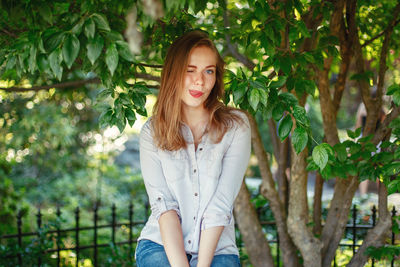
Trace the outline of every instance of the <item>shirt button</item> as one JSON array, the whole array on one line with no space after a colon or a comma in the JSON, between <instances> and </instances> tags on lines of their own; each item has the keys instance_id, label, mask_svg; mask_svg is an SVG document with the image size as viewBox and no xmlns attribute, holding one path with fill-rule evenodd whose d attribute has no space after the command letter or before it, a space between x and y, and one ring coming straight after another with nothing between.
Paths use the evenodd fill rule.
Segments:
<instances>
[{"instance_id":1,"label":"shirt button","mask_svg":"<svg viewBox=\"0 0 400 267\"><path fill-rule=\"evenodd\" d=\"M195 220L196 218L194 215L193 219Z\"/></svg>"},{"instance_id":2,"label":"shirt button","mask_svg":"<svg viewBox=\"0 0 400 267\"><path fill-rule=\"evenodd\" d=\"M202 151L203 149L204 148L199 148L199 151Z\"/></svg>"},{"instance_id":3,"label":"shirt button","mask_svg":"<svg viewBox=\"0 0 400 267\"><path fill-rule=\"evenodd\" d=\"M196 173L196 171L198 170L194 169L194 173Z\"/></svg>"},{"instance_id":4,"label":"shirt button","mask_svg":"<svg viewBox=\"0 0 400 267\"><path fill-rule=\"evenodd\" d=\"M188 243L191 244L191 240L188 240Z\"/></svg>"},{"instance_id":5,"label":"shirt button","mask_svg":"<svg viewBox=\"0 0 400 267\"><path fill-rule=\"evenodd\" d=\"M161 197L158 197L157 200L160 201L161 201Z\"/></svg>"},{"instance_id":6,"label":"shirt button","mask_svg":"<svg viewBox=\"0 0 400 267\"><path fill-rule=\"evenodd\" d=\"M198 196L198 193L195 193L194 196Z\"/></svg>"}]
</instances>

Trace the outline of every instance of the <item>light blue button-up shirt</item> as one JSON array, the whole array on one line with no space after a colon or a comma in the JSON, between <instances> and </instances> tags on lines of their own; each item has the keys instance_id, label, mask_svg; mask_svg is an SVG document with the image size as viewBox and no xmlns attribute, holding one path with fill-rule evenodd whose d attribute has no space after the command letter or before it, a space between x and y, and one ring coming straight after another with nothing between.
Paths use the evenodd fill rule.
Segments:
<instances>
[{"instance_id":1,"label":"light blue button-up shirt","mask_svg":"<svg viewBox=\"0 0 400 267\"><path fill-rule=\"evenodd\" d=\"M186 149L181 149L177 151L169 151L158 149L155 145L152 134L151 117L143 126L140 135L140 155L141 169L152 212L138 240L147 239L162 245L162 241L158 221L161 214L169 210L175 210L180 218L186 252L196 258L198 254L201 230L217 226L225 226L214 254L239 254L235 242L235 230L232 212L234 201L239 191L249 159L251 151L251 132L247 116L242 112L237 111L246 123L240 125L235 122L233 127L226 132L220 143L214 145L208 133L204 134L196 150L193 141L193 136L189 127L183 123L181 129L183 136L188 144Z\"/></svg>"}]
</instances>

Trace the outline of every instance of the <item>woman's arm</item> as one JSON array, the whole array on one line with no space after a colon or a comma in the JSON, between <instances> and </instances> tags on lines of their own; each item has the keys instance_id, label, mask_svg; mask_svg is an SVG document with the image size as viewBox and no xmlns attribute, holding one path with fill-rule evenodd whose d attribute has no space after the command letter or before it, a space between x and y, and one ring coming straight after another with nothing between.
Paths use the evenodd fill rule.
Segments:
<instances>
[{"instance_id":1,"label":"woman's arm","mask_svg":"<svg viewBox=\"0 0 400 267\"><path fill-rule=\"evenodd\" d=\"M180 215L179 206L176 200L170 192L163 173L161 162L152 138L151 129L148 121L143 127L140 134L140 157L141 169L145 185L152 211L152 215L158 220L162 241L170 264L174 267L189 266L184 247L182 230L180 222Z\"/></svg>"},{"instance_id":2,"label":"woman's arm","mask_svg":"<svg viewBox=\"0 0 400 267\"><path fill-rule=\"evenodd\" d=\"M224 228L224 226L216 226L218 227L214 227L201 231L200 243L199 254L198 263L197 267L208 267L211 265L214 255L214 253L220 237Z\"/></svg>"},{"instance_id":3,"label":"woman's arm","mask_svg":"<svg viewBox=\"0 0 400 267\"><path fill-rule=\"evenodd\" d=\"M185 267L189 266L188 261L184 247L182 230L179 218L175 210L169 210L161 215L159 219L159 223L161 235L164 246L169 262L172 267Z\"/></svg>"}]
</instances>

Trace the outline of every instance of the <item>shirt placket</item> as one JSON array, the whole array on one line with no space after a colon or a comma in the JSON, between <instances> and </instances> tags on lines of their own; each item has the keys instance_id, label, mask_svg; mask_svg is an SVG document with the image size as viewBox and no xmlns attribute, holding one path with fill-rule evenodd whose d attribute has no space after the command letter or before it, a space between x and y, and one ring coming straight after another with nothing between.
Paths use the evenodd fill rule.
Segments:
<instances>
[{"instance_id":1,"label":"shirt placket","mask_svg":"<svg viewBox=\"0 0 400 267\"><path fill-rule=\"evenodd\" d=\"M198 146L198 152L195 151L194 138L188 126L186 126L186 130L188 139L188 152L190 159L190 167L192 188L193 196L192 194L194 209L193 225L196 225L198 218L197 214L199 213L200 203L199 175L198 164L197 158L196 154L203 151L203 140ZM195 240L196 233L195 232L195 227L192 227L192 231L191 236L187 241L188 245L192 249L194 245L199 240Z\"/></svg>"}]
</instances>

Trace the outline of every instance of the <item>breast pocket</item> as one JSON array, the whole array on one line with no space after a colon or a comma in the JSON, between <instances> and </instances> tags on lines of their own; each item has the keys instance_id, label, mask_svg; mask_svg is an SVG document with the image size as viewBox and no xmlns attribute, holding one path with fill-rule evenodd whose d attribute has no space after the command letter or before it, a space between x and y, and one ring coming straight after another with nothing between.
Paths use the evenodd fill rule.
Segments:
<instances>
[{"instance_id":1,"label":"breast pocket","mask_svg":"<svg viewBox=\"0 0 400 267\"><path fill-rule=\"evenodd\" d=\"M209 151L208 158L206 162L207 164L207 174L211 179L215 179L218 180L220 176L222 169L222 167L223 153L217 149L215 149Z\"/></svg>"},{"instance_id":2,"label":"breast pocket","mask_svg":"<svg viewBox=\"0 0 400 267\"><path fill-rule=\"evenodd\" d=\"M165 177L168 182L175 182L181 180L185 178L186 170L188 163L188 159L185 155L184 151L178 150L180 151L164 151L160 152L161 165L162 165L163 172Z\"/></svg>"}]
</instances>

